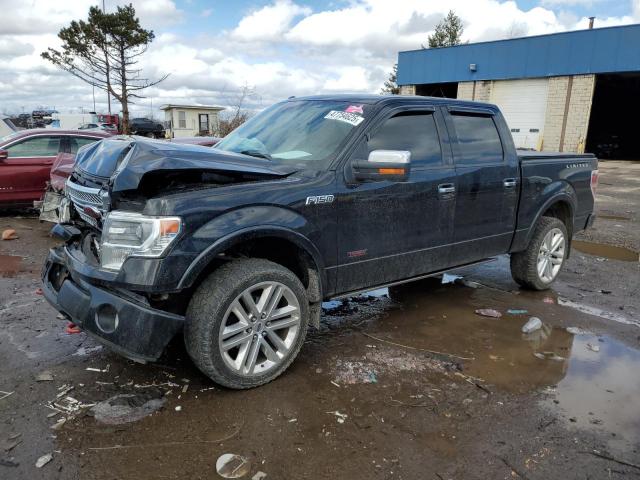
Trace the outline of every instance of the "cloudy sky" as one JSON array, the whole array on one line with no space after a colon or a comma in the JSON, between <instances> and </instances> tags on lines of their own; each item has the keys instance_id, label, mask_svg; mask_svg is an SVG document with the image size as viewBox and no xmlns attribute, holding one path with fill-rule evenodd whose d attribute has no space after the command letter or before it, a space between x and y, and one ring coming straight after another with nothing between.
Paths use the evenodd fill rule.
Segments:
<instances>
[{"instance_id":1,"label":"cloudy sky","mask_svg":"<svg viewBox=\"0 0 640 480\"><path fill-rule=\"evenodd\" d=\"M640 23L640 0L440 0L337 0L326 2L311 0L132 0L143 25L154 30L156 39L143 61L145 75L153 78L169 72L170 77L163 83L146 91L147 98L137 102L135 114L158 114L157 107L164 103L231 104L245 85L253 92L250 100L252 108L260 108L289 96L333 92L378 92L397 56L398 51L419 48L450 8L462 18L465 28L464 39L471 42L587 28L587 16L597 16L596 27ZM2 19L0 23L0 113L29 112L37 107L52 107L65 112L93 108L92 88L40 59L40 53L48 47L58 47L57 31L72 20L86 18L89 7L97 0L0 0ZM106 112L106 94L96 92L96 110ZM108 12L124 2L105 0Z\"/></svg>"}]
</instances>

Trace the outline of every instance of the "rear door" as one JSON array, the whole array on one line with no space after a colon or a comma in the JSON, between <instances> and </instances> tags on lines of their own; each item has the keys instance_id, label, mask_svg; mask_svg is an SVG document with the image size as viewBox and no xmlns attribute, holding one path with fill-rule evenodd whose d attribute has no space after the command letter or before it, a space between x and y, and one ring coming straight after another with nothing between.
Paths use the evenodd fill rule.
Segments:
<instances>
[{"instance_id":1,"label":"rear door","mask_svg":"<svg viewBox=\"0 0 640 480\"><path fill-rule=\"evenodd\" d=\"M455 181L455 171L453 167L444 122L440 113L430 105L408 109L390 109L365 132L344 170L344 190L338 193L338 292L343 293L416 276L446 267L448 263L449 245L452 239L455 198L452 188L439 193L439 185L452 186ZM411 152L411 169L408 181L402 182L388 180L371 182L360 182L352 180L351 162L366 158L372 150L407 150Z\"/></svg>"},{"instance_id":2,"label":"rear door","mask_svg":"<svg viewBox=\"0 0 640 480\"><path fill-rule=\"evenodd\" d=\"M476 108L451 107L442 110L446 117L453 152L457 182L454 235L454 243L451 253L451 265L459 265L508 252L511 243L515 227L519 185L518 159L504 121L500 114L490 109Z\"/></svg>"},{"instance_id":3,"label":"rear door","mask_svg":"<svg viewBox=\"0 0 640 480\"><path fill-rule=\"evenodd\" d=\"M0 163L0 201L12 203L28 204L42 198L49 176L51 167L62 146L62 135L39 135L33 137L22 139L3 147L8 153L8 158Z\"/></svg>"}]
</instances>

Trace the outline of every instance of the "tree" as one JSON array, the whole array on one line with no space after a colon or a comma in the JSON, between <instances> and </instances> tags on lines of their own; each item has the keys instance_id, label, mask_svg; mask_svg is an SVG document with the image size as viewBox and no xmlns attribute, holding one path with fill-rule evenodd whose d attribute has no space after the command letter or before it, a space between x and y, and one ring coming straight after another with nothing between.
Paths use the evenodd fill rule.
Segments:
<instances>
[{"instance_id":1,"label":"tree","mask_svg":"<svg viewBox=\"0 0 640 480\"><path fill-rule=\"evenodd\" d=\"M398 67L396 62L393 67L389 75L388 79L384 82L384 86L381 90L381 94L391 94L396 95L400 93L400 89L397 83L397 69Z\"/></svg>"},{"instance_id":2,"label":"tree","mask_svg":"<svg viewBox=\"0 0 640 480\"><path fill-rule=\"evenodd\" d=\"M218 131L219 136L224 137L248 120L251 116L251 112L244 107L246 101L254 97L255 93L254 89L245 84L238 92L227 99L227 103L231 106L231 112L224 112L223 117L219 120Z\"/></svg>"},{"instance_id":3,"label":"tree","mask_svg":"<svg viewBox=\"0 0 640 480\"><path fill-rule=\"evenodd\" d=\"M132 4L122 7L117 7L117 12L107 13L94 6L90 8L87 21L72 21L70 26L61 29L58 36L63 42L61 50L50 48L41 54L43 58L87 83L109 93L122 105L122 132L129 134L129 105L134 98L144 98L138 92L163 81L168 75L154 81L141 77L141 69L136 67L140 59L154 38L153 31L144 29L136 15Z\"/></svg>"},{"instance_id":4,"label":"tree","mask_svg":"<svg viewBox=\"0 0 640 480\"><path fill-rule=\"evenodd\" d=\"M462 41L462 35L464 30L461 19L457 16L453 10L450 10L447 15L436 27L433 35L428 35L428 44L429 48L435 48L459 45ZM424 45L421 46L425 49Z\"/></svg>"}]
</instances>

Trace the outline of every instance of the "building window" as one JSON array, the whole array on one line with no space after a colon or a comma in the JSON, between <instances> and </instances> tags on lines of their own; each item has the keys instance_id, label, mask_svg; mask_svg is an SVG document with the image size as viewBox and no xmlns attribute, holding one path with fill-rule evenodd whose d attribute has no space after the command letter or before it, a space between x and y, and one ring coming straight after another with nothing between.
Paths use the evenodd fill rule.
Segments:
<instances>
[{"instance_id":1,"label":"building window","mask_svg":"<svg viewBox=\"0 0 640 480\"><path fill-rule=\"evenodd\" d=\"M184 111L178 111L178 118L179 122L178 123L179 128L184 129L186 129L186 112Z\"/></svg>"}]
</instances>

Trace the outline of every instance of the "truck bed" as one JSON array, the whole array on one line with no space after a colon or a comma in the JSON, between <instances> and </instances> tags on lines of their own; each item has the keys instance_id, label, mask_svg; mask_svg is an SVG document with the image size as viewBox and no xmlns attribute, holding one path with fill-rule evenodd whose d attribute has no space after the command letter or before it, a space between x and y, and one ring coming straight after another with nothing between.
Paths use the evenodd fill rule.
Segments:
<instances>
[{"instance_id":1,"label":"truck bed","mask_svg":"<svg viewBox=\"0 0 640 480\"><path fill-rule=\"evenodd\" d=\"M545 152L522 150L518 150L517 155L521 161L540 160L567 159L583 159L590 160L596 157L592 154L588 153L578 154L580 153L560 152Z\"/></svg>"}]
</instances>

